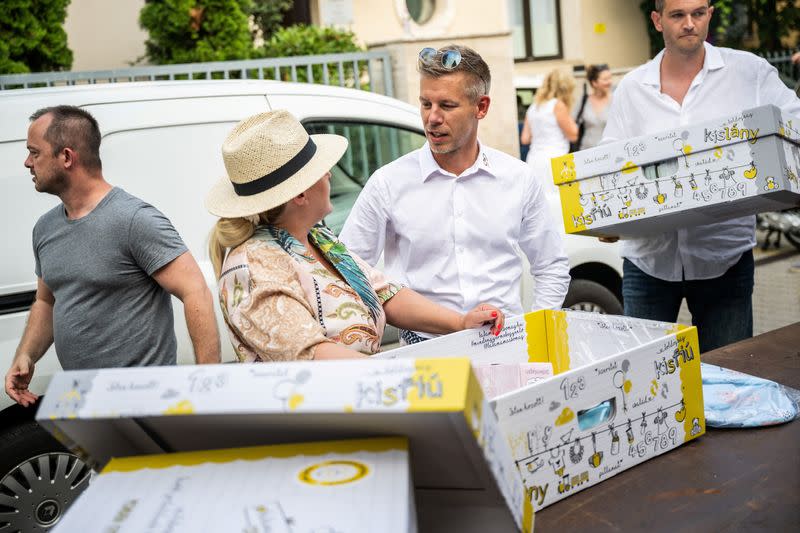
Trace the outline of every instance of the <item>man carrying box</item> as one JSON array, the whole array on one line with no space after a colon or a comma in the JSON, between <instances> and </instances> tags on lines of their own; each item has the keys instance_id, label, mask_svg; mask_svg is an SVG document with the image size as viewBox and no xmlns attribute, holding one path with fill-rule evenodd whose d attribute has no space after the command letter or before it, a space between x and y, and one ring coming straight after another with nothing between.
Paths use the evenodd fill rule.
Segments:
<instances>
[{"instance_id":1,"label":"man carrying box","mask_svg":"<svg viewBox=\"0 0 800 533\"><path fill-rule=\"evenodd\" d=\"M715 47L705 42L713 10L710 0L656 0L651 18L657 30L664 35L665 49L652 60L626 75L617 88L609 113L603 142L612 142L736 113L742 110L772 103L790 114L800 117L800 99L780 81L775 69L763 59L747 52ZM684 296L699 334L700 349L704 352L752 336L752 294L754 278L755 217L749 216L716 223L623 241L623 296L626 315L675 323Z\"/></svg>"},{"instance_id":2,"label":"man carrying box","mask_svg":"<svg viewBox=\"0 0 800 533\"><path fill-rule=\"evenodd\" d=\"M419 57L421 114L428 141L426 145L377 170L369 180L352 209L339 238L350 248L373 266L385 251L385 270L392 277L441 305L462 313L485 300L497 305L508 315L521 315L520 286L522 268L517 248L528 256L536 283L534 309L560 308L569 286L569 268L559 229L553 224L542 186L526 163L478 142L478 123L489 111L490 71L484 60L471 48L452 45L441 49L423 48ZM409 344L425 339L413 332L401 332L403 340Z\"/></svg>"}]
</instances>

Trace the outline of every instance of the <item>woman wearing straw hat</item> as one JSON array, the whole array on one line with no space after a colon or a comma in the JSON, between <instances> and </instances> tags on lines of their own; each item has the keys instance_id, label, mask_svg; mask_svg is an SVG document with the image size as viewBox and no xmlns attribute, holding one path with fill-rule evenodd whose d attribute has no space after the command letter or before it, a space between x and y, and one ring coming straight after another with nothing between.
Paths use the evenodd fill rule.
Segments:
<instances>
[{"instance_id":1,"label":"woman wearing straw hat","mask_svg":"<svg viewBox=\"0 0 800 533\"><path fill-rule=\"evenodd\" d=\"M439 306L409 289L395 285L348 250L320 221L331 212L329 171L347 149L347 139L337 135L310 135L290 113L281 110L256 115L239 123L223 142L222 153L228 176L216 184L206 197L206 209L220 218L211 234L209 251L219 282L220 304L239 361L270 361L304 359L334 359L364 357L378 352L386 321L401 328L440 334L491 324L492 333L498 334L504 321L501 310L484 303L464 315Z\"/></svg>"}]
</instances>

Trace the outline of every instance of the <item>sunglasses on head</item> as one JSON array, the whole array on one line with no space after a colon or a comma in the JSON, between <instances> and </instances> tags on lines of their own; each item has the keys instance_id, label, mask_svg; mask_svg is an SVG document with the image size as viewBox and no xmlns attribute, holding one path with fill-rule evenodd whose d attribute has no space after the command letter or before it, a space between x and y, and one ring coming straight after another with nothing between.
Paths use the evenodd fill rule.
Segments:
<instances>
[{"instance_id":1,"label":"sunglasses on head","mask_svg":"<svg viewBox=\"0 0 800 533\"><path fill-rule=\"evenodd\" d=\"M461 53L457 50L447 49L439 51L431 47L424 47L419 53L419 61L423 64L428 65L432 64L438 55L441 66L448 70L454 70L460 63L462 58Z\"/></svg>"}]
</instances>

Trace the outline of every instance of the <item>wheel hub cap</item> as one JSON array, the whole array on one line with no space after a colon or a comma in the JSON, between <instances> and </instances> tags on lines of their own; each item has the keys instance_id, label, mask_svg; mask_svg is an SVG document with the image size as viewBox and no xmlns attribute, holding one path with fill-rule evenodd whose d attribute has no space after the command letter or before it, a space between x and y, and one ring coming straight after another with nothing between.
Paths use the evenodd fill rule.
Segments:
<instances>
[{"instance_id":1,"label":"wheel hub cap","mask_svg":"<svg viewBox=\"0 0 800 533\"><path fill-rule=\"evenodd\" d=\"M88 485L91 470L83 461L73 454L60 452L54 452L36 456L21 463L12 469L0 482L0 531L40 532L46 531L57 523L66 510Z\"/></svg>"}]
</instances>

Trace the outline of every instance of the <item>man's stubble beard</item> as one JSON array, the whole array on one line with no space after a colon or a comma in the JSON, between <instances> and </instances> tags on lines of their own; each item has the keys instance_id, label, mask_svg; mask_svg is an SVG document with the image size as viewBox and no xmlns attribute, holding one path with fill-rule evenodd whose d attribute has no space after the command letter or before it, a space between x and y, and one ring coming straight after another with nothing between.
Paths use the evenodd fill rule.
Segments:
<instances>
[{"instance_id":1,"label":"man's stubble beard","mask_svg":"<svg viewBox=\"0 0 800 533\"><path fill-rule=\"evenodd\" d=\"M39 176L35 176L37 180L35 185L38 192L50 194L57 196L66 189L67 177L63 171L56 171L53 175L46 183L39 180Z\"/></svg>"}]
</instances>

